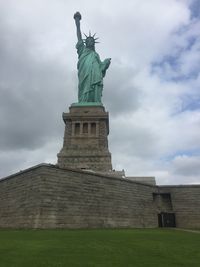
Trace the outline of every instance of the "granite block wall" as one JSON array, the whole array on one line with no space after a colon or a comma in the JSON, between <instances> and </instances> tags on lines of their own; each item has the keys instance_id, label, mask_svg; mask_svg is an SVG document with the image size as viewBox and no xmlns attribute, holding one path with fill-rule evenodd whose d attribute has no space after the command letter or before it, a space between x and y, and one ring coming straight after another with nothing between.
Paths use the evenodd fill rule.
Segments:
<instances>
[{"instance_id":1,"label":"granite block wall","mask_svg":"<svg viewBox=\"0 0 200 267\"><path fill-rule=\"evenodd\" d=\"M4 227L9 228L11 227L16 228L29 228L31 225L34 226L33 223L37 217L39 212L40 200L40 172L39 168L34 170L15 175L12 176L6 179L0 180L0 227Z\"/></svg>"},{"instance_id":2,"label":"granite block wall","mask_svg":"<svg viewBox=\"0 0 200 267\"><path fill-rule=\"evenodd\" d=\"M84 171L79 171L67 169L61 169L54 165L42 164L0 180L0 228L108 228L119 228L124 227L131 228L153 228L158 227L158 213L164 212L175 213L177 227L188 228L200 228L200 185L170 186L154 186L140 183L122 178L116 178Z\"/></svg>"},{"instance_id":3,"label":"granite block wall","mask_svg":"<svg viewBox=\"0 0 200 267\"><path fill-rule=\"evenodd\" d=\"M107 177L88 173L80 171L65 170L52 166L42 165L17 174L0 181L0 227L13 228L91 228L114 227L157 227L157 216L154 205L152 194L154 186L144 185L123 179Z\"/></svg>"},{"instance_id":4,"label":"granite block wall","mask_svg":"<svg viewBox=\"0 0 200 267\"><path fill-rule=\"evenodd\" d=\"M176 219L176 227L184 228L188 228L195 229L195 228L200 229L200 185L181 185L177 186L160 186L158 189L159 192L164 193L170 193L171 195L171 200L173 212L175 213Z\"/></svg>"}]
</instances>

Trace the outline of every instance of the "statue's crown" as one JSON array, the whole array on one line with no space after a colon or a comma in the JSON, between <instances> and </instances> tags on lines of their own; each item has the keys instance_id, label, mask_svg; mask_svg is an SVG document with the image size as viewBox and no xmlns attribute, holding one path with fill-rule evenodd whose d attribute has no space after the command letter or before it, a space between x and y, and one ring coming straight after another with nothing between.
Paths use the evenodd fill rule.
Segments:
<instances>
[{"instance_id":1,"label":"statue's crown","mask_svg":"<svg viewBox=\"0 0 200 267\"><path fill-rule=\"evenodd\" d=\"M84 32L84 34L86 38L82 40L85 42L86 42L87 39L92 38L93 39L95 43L100 43L96 41L96 40L100 39L98 38L99 37L95 38L96 33L93 35L92 36L90 31L89 30L89 35L87 36Z\"/></svg>"}]
</instances>

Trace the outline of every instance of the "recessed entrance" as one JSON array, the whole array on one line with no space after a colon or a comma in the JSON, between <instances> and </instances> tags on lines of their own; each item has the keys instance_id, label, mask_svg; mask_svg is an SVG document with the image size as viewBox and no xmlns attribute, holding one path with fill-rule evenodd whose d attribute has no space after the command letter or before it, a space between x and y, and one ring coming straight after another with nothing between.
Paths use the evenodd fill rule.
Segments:
<instances>
[{"instance_id":1,"label":"recessed entrance","mask_svg":"<svg viewBox=\"0 0 200 267\"><path fill-rule=\"evenodd\" d=\"M176 227L175 214L173 213L166 213L162 212L164 213L159 213L158 216L158 226L161 227Z\"/></svg>"}]
</instances>

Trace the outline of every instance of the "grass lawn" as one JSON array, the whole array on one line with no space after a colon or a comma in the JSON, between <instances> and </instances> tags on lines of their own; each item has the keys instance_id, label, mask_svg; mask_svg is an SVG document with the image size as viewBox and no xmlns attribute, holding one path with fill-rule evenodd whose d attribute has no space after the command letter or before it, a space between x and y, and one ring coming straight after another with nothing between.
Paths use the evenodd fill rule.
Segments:
<instances>
[{"instance_id":1,"label":"grass lawn","mask_svg":"<svg viewBox=\"0 0 200 267\"><path fill-rule=\"evenodd\" d=\"M59 266L68 267L120 267L151 267L169 267L173 266L200 267L200 234L196 233L172 230L152 229L139 230L137 229L125 229L123 230L0 230L0 267L61 267Z\"/></svg>"}]
</instances>

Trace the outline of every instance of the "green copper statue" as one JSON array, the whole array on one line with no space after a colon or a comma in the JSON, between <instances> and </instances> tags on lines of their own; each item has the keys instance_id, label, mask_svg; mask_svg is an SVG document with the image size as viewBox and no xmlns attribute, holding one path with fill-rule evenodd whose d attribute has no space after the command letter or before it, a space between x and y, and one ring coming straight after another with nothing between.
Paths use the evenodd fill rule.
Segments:
<instances>
[{"instance_id":1,"label":"green copper statue","mask_svg":"<svg viewBox=\"0 0 200 267\"><path fill-rule=\"evenodd\" d=\"M78 73L79 84L78 86L79 90L78 95L78 102L83 104L87 104L88 102L93 103L97 103L101 104L101 100L103 87L103 79L110 64L111 59L105 59L102 63L99 56L95 50L95 41L99 38L94 38L95 34L92 37L90 33L83 41L81 32L80 27L81 14L77 11L74 15L75 23L76 23L78 43L77 43L76 47L78 55L78 65L77 63Z\"/></svg>"}]
</instances>

